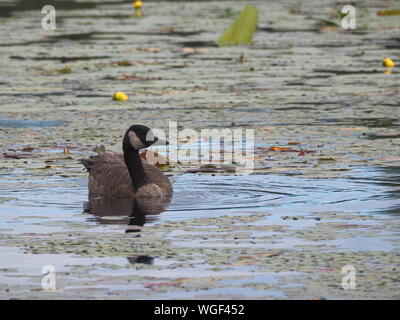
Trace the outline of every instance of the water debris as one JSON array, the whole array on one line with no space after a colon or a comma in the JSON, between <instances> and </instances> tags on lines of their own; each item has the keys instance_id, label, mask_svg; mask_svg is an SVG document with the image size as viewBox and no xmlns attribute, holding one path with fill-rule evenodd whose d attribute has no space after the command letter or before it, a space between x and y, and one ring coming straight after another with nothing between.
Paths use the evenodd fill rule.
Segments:
<instances>
[{"instance_id":1,"label":"water debris","mask_svg":"<svg viewBox=\"0 0 400 320\"><path fill-rule=\"evenodd\" d=\"M111 79L118 80L127 80L144 81L153 81L162 80L162 78L160 77L147 77L135 75L124 74L122 75L117 76L114 78Z\"/></svg>"},{"instance_id":2,"label":"water debris","mask_svg":"<svg viewBox=\"0 0 400 320\"><path fill-rule=\"evenodd\" d=\"M315 150L295 149L294 149L291 147L286 147L272 146L267 148L265 147L259 147L257 148L257 152L261 151L262 152L273 152L271 151L278 152L289 152L298 153L299 156L302 156L310 153L314 153L316 151ZM294 142L293 144L293 141L291 145L297 145L301 143ZM287 144L290 145L290 143Z\"/></svg>"},{"instance_id":3,"label":"water debris","mask_svg":"<svg viewBox=\"0 0 400 320\"><path fill-rule=\"evenodd\" d=\"M11 54L10 59L21 60L35 60L39 61L52 60L58 60L62 63L77 61L82 60L82 61L89 60L102 60L108 59L111 57L103 55L102 56L98 55L88 56L67 56L55 56L49 57L51 56L31 57L26 57L20 56L12 55Z\"/></svg>"},{"instance_id":4,"label":"water debris","mask_svg":"<svg viewBox=\"0 0 400 320\"><path fill-rule=\"evenodd\" d=\"M119 66L131 66L135 64L129 61L125 60L123 61L118 61L117 64Z\"/></svg>"},{"instance_id":5,"label":"water debris","mask_svg":"<svg viewBox=\"0 0 400 320\"><path fill-rule=\"evenodd\" d=\"M3 153L3 157L5 158L14 159L26 159L34 157L36 157L30 153L28 154L19 153L17 154Z\"/></svg>"},{"instance_id":6,"label":"water debris","mask_svg":"<svg viewBox=\"0 0 400 320\"><path fill-rule=\"evenodd\" d=\"M149 47L147 48L138 48L135 50L139 51L153 53L157 53L161 51L161 48L153 47Z\"/></svg>"}]
</instances>

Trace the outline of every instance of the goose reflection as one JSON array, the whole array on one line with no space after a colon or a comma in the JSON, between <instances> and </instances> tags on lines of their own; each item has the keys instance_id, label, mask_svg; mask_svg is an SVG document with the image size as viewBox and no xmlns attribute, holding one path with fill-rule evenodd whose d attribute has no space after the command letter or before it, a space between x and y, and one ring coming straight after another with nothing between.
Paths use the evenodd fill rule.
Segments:
<instances>
[{"instance_id":1,"label":"goose reflection","mask_svg":"<svg viewBox=\"0 0 400 320\"><path fill-rule=\"evenodd\" d=\"M150 222L157 220L160 214L166 210L172 199L172 195L160 199L148 198L138 198L132 197L128 198L102 197L90 196L88 202L86 205L86 211L94 215L96 221L102 224L113 225L128 225L126 232L138 232L144 224Z\"/></svg>"},{"instance_id":2,"label":"goose reflection","mask_svg":"<svg viewBox=\"0 0 400 320\"><path fill-rule=\"evenodd\" d=\"M134 197L129 198L101 197L89 196L89 200L86 204L86 211L94 215L95 219L102 224L127 224L128 226L125 231L126 233L135 232L140 232L143 225L147 222L156 220L160 213L166 210L172 199L172 195L161 199L150 199L152 198L137 199ZM138 255L127 257L128 262L132 264L147 264L151 265L154 261L154 257L138 254Z\"/></svg>"}]
</instances>

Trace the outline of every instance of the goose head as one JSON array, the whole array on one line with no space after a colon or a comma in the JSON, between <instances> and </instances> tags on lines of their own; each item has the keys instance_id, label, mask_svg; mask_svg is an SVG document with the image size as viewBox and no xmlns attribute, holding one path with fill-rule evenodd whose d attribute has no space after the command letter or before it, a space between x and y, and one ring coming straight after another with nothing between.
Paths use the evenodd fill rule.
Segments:
<instances>
[{"instance_id":1,"label":"goose head","mask_svg":"<svg viewBox=\"0 0 400 320\"><path fill-rule=\"evenodd\" d=\"M132 125L126 132L124 139L124 148L128 146L132 147L134 150L138 150L146 148L157 142L160 142L157 144L161 144L161 141L153 133L150 128L142 125Z\"/></svg>"}]
</instances>

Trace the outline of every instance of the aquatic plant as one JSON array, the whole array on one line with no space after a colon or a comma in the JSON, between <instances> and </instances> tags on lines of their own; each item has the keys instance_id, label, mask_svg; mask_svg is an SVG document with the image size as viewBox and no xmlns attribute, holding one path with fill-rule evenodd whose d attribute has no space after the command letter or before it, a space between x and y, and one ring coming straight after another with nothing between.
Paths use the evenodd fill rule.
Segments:
<instances>
[{"instance_id":1,"label":"aquatic plant","mask_svg":"<svg viewBox=\"0 0 400 320\"><path fill-rule=\"evenodd\" d=\"M124 101L128 100L128 96L124 93L120 91L116 92L113 96L113 100L120 101Z\"/></svg>"},{"instance_id":2,"label":"aquatic plant","mask_svg":"<svg viewBox=\"0 0 400 320\"><path fill-rule=\"evenodd\" d=\"M141 17L142 15L141 6L142 8L142 1L138 0L132 3L132 5L134 8L134 16L137 17Z\"/></svg>"},{"instance_id":3,"label":"aquatic plant","mask_svg":"<svg viewBox=\"0 0 400 320\"><path fill-rule=\"evenodd\" d=\"M256 8L251 5L247 5L241 13L240 15L231 25L220 37L217 42L221 46L229 46L243 44L251 44L252 42L253 35L256 29L258 18L258 12Z\"/></svg>"}]
</instances>

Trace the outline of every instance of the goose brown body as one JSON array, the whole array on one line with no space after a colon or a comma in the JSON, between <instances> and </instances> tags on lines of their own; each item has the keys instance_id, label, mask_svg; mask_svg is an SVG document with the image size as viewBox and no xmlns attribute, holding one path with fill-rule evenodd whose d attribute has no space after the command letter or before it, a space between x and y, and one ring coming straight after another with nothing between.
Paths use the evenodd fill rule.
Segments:
<instances>
[{"instance_id":1,"label":"goose brown body","mask_svg":"<svg viewBox=\"0 0 400 320\"><path fill-rule=\"evenodd\" d=\"M82 161L89 173L89 195L125 197L124 198L135 196L135 193L131 178L124 160L124 155L121 153L113 153L103 152L98 155ZM155 166L142 159L142 163L147 177L151 184L157 185L163 194L172 194L172 186L168 178ZM153 187L144 185L138 190L141 196L155 196Z\"/></svg>"}]
</instances>

